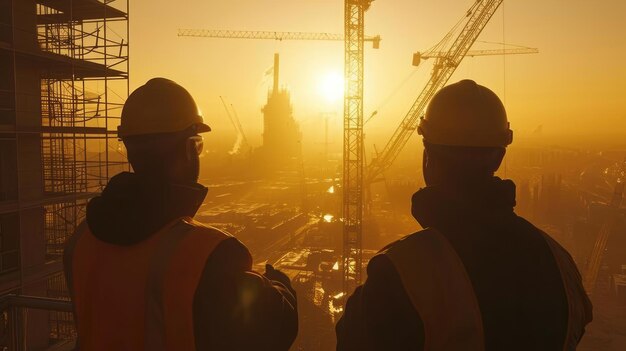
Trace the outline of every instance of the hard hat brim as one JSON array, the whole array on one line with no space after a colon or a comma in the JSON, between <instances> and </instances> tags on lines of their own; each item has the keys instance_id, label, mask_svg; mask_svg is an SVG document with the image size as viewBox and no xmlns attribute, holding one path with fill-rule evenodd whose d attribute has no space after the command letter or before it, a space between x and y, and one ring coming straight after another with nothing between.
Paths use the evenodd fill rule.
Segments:
<instances>
[{"instance_id":1,"label":"hard hat brim","mask_svg":"<svg viewBox=\"0 0 626 351\"><path fill-rule=\"evenodd\" d=\"M204 123L200 123L196 125L197 130L195 131L198 133L202 133L209 132L212 130L211 127Z\"/></svg>"},{"instance_id":2,"label":"hard hat brim","mask_svg":"<svg viewBox=\"0 0 626 351\"><path fill-rule=\"evenodd\" d=\"M136 135L159 134L168 133L172 133L166 130L160 131L162 130L157 130L147 131L143 133L130 133L122 128L121 124L118 128L118 137L121 138L128 137ZM212 131L211 127L206 124L202 122L198 122L189 127L194 133L198 134Z\"/></svg>"},{"instance_id":3,"label":"hard hat brim","mask_svg":"<svg viewBox=\"0 0 626 351\"><path fill-rule=\"evenodd\" d=\"M137 135L161 134L185 132L202 133L211 131L210 127L205 124L200 111L192 96L186 89L172 81L164 78L153 78L130 94L122 109L120 124L118 128L118 137L122 138Z\"/></svg>"},{"instance_id":4,"label":"hard hat brim","mask_svg":"<svg viewBox=\"0 0 626 351\"><path fill-rule=\"evenodd\" d=\"M504 130L489 131L483 130L472 130L462 129L452 126L447 128L443 127L433 127L426 119L422 119L417 130L418 134L422 136L424 140L432 144L452 146L481 147L506 147L512 143L513 139L513 131L508 128Z\"/></svg>"}]
</instances>

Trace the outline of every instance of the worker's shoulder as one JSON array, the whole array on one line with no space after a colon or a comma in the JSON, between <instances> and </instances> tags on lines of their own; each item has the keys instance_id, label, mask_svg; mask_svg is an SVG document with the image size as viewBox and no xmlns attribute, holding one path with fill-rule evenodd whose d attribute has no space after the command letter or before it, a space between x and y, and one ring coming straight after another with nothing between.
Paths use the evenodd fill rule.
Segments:
<instances>
[{"instance_id":1,"label":"worker's shoulder","mask_svg":"<svg viewBox=\"0 0 626 351\"><path fill-rule=\"evenodd\" d=\"M389 244L379 251L377 255L385 254L389 254L398 251L415 247L417 245L426 245L432 241L435 237L437 231L431 228L427 228L411 234L407 235L400 239L396 241Z\"/></svg>"},{"instance_id":2,"label":"worker's shoulder","mask_svg":"<svg viewBox=\"0 0 626 351\"><path fill-rule=\"evenodd\" d=\"M569 252L547 232L537 227L525 219L518 216L518 225L526 232L534 232L534 234L541 236L546 244L561 270L571 271L578 275L578 269L573 258Z\"/></svg>"},{"instance_id":3,"label":"worker's shoulder","mask_svg":"<svg viewBox=\"0 0 626 351\"><path fill-rule=\"evenodd\" d=\"M192 232L196 235L203 236L209 238L216 239L219 241L212 251L211 258L207 263L212 263L218 266L222 266L223 263L233 264L234 262L241 261L244 267L251 265L251 255L247 247L235 237L228 233L212 226L208 226L189 217L185 217L180 220L185 224L193 227Z\"/></svg>"},{"instance_id":4,"label":"worker's shoulder","mask_svg":"<svg viewBox=\"0 0 626 351\"><path fill-rule=\"evenodd\" d=\"M70 262L75 250L78 241L83 234L89 231L88 225L86 220L83 220L77 227L75 231L67 239L64 244L63 260L69 262Z\"/></svg>"},{"instance_id":5,"label":"worker's shoulder","mask_svg":"<svg viewBox=\"0 0 626 351\"><path fill-rule=\"evenodd\" d=\"M543 238L546 243L555 254L562 254L571 257L567 250L562 246L547 232L537 227L527 220L522 217L517 216L517 224L520 229L527 233L532 233L539 236Z\"/></svg>"},{"instance_id":6,"label":"worker's shoulder","mask_svg":"<svg viewBox=\"0 0 626 351\"><path fill-rule=\"evenodd\" d=\"M64 250L67 251L73 251L73 250L81 236L82 236L86 233L90 232L90 230L86 219L84 219L76 228L73 233L69 236L64 245Z\"/></svg>"},{"instance_id":7,"label":"worker's shoulder","mask_svg":"<svg viewBox=\"0 0 626 351\"><path fill-rule=\"evenodd\" d=\"M192 227L194 233L202 235L211 235L216 236L223 237L223 239L234 238L232 235L227 232L217 228L210 226L204 224L190 217L181 217L181 222L191 227Z\"/></svg>"},{"instance_id":8,"label":"worker's shoulder","mask_svg":"<svg viewBox=\"0 0 626 351\"><path fill-rule=\"evenodd\" d=\"M429 228L407 235L400 239L389 244L382 249L372 258L368 264L368 274L378 272L387 272L392 269L395 270L394 265L392 262L391 256L405 253L411 254L417 245L429 245L436 231Z\"/></svg>"}]
</instances>

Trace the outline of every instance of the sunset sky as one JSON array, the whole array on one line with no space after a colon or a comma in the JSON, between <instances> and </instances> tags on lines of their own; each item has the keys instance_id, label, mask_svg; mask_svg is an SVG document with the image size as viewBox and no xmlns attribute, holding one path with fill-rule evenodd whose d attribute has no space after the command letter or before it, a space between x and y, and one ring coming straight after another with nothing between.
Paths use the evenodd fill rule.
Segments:
<instances>
[{"instance_id":1,"label":"sunset sky","mask_svg":"<svg viewBox=\"0 0 626 351\"><path fill-rule=\"evenodd\" d=\"M136 0L130 2L130 36L131 90L155 76L168 77L188 88L197 100L206 118L220 138L236 133L227 119L218 96L223 96L235 106L250 140L258 146L262 125L261 109L272 80L263 75L272 65L274 51L281 53L281 85L291 90L295 116L305 133L305 142L319 142L321 137L311 131L323 131L323 113L330 113L333 131L341 132L342 100L329 101L319 86L343 73L343 46L341 42L313 42L192 38L177 37L177 28L328 32L343 33L343 2L339 0L256 0L206 1ZM545 135L592 135L623 136L626 126L626 0L585 1L579 0L517 0L505 1L478 40L516 44L539 48L541 54L512 56L466 58L449 82L470 78L493 89L505 102L513 128L522 138L542 124ZM418 68L411 66L412 52L422 51L436 44L464 14L473 1L466 0L375 0L366 15L366 34L383 36L380 50L366 46L365 117L377 109L379 114L365 127L370 141L380 145L388 138L424 85L430 73L431 63L427 62ZM477 43L474 48L499 48Z\"/></svg>"}]
</instances>

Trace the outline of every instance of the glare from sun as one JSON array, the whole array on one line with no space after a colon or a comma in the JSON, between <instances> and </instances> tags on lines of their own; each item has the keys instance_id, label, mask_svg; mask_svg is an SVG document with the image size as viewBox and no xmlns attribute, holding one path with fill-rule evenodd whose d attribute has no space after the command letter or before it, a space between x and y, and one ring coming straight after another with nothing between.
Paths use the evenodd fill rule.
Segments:
<instances>
[{"instance_id":1,"label":"glare from sun","mask_svg":"<svg viewBox=\"0 0 626 351\"><path fill-rule=\"evenodd\" d=\"M318 92L327 102L332 103L337 102L343 98L344 92L344 81L343 77L341 73L337 71L332 71L324 74L320 77L318 84Z\"/></svg>"}]
</instances>

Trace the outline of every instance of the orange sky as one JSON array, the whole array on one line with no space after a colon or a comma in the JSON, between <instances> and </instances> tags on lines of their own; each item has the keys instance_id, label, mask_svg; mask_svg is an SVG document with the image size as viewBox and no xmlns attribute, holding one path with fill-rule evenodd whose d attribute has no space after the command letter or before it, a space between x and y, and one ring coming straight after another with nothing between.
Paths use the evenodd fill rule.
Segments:
<instances>
[{"instance_id":1,"label":"orange sky","mask_svg":"<svg viewBox=\"0 0 626 351\"><path fill-rule=\"evenodd\" d=\"M155 75L168 77L187 87L196 98L208 121L221 136L234 134L234 130L226 118L218 96L223 95L235 106L252 143L259 145L262 121L260 111L271 83L263 74L272 65L272 56L275 51L281 52L281 81L292 93L295 115L305 131L323 130L322 112L335 112L330 128L340 133L342 102L328 103L318 92L319 78L330 72L342 72L343 48L341 42L286 42L191 38L176 37L177 28L195 28L326 32L341 33L343 29L343 2L339 0L239 0L223 1L189 0L185 1L135 0L130 3L130 20L131 90ZM467 58L450 81L470 78L493 89L505 102L513 128L520 137L543 124L545 134L626 136L626 4L623 0L584 1L579 0L523 1L505 1L479 39L538 47L541 54L485 58ZM383 39L380 50L366 49L365 115L379 109L378 115L365 127L370 139L380 145L404 115L426 81L430 70L429 64L424 64L400 90L396 88L416 69L410 65L413 51L426 49L438 42L470 6L471 0L376 0L366 16L366 34L380 34ZM304 142L318 143L322 137L306 132Z\"/></svg>"}]
</instances>

